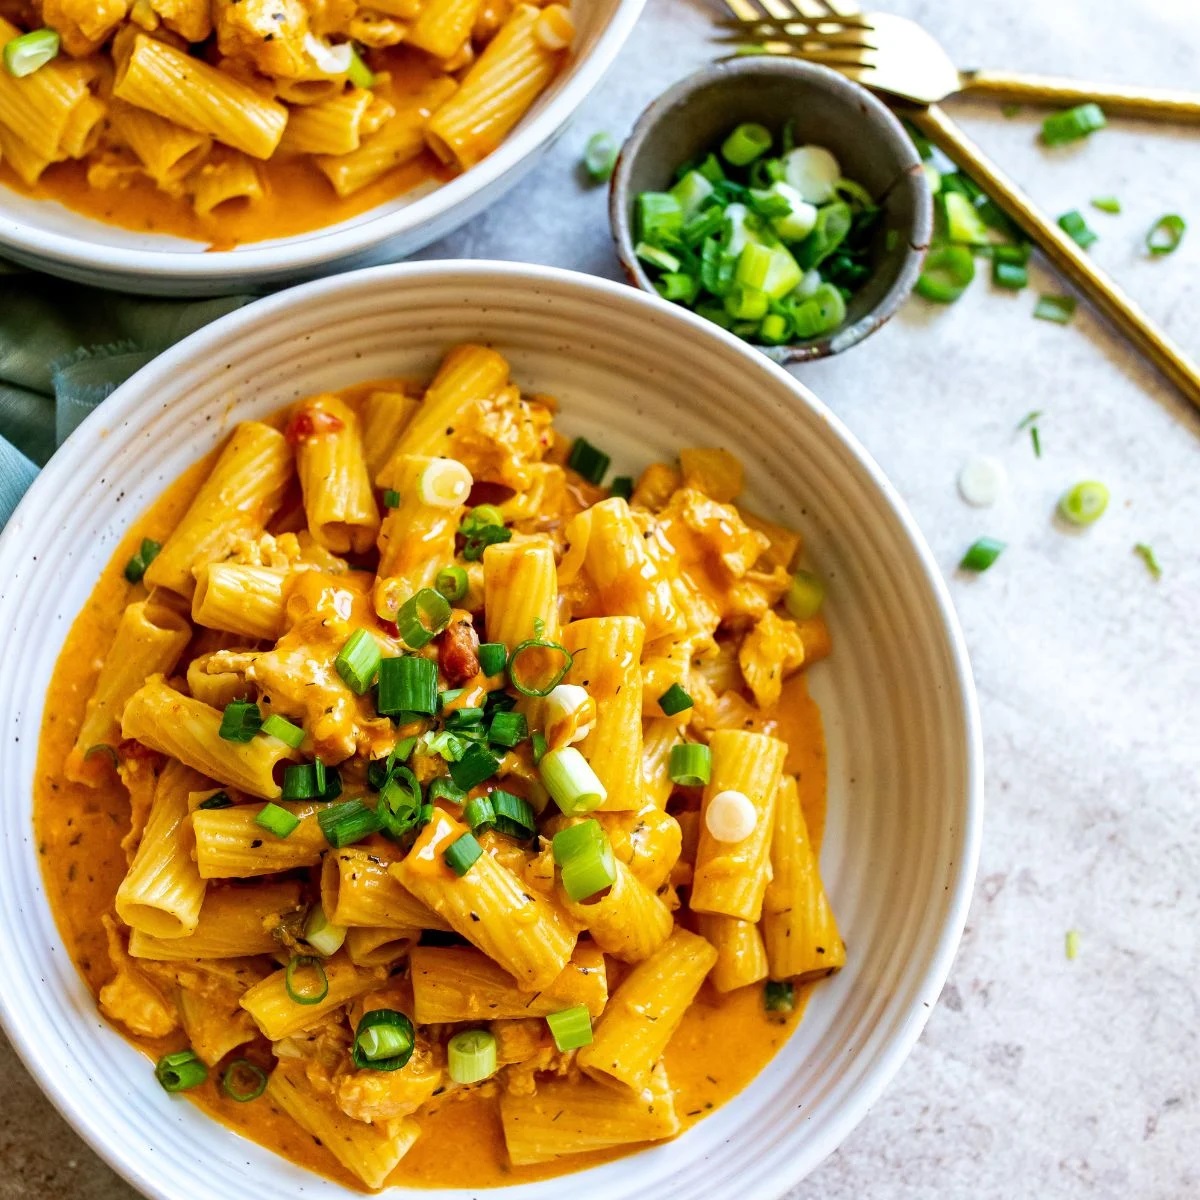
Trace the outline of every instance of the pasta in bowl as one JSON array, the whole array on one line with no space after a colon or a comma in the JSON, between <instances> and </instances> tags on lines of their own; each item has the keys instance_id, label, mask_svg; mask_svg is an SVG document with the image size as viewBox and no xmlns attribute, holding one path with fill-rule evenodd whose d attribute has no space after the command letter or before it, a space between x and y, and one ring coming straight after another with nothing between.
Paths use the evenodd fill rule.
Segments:
<instances>
[{"instance_id":1,"label":"pasta in bowl","mask_svg":"<svg viewBox=\"0 0 1200 1200\"><path fill-rule=\"evenodd\" d=\"M818 870L825 778L822 724L803 675L831 649L816 576L792 569L801 545L796 532L736 507L743 467L727 450L695 449L604 486L609 456L555 430L553 399L521 393L496 350L469 344L450 349L427 387L392 379L303 399L273 420L240 423L218 453L183 477L130 531L66 645L51 687L34 810L49 890L65 936L108 1018L157 1060L158 1082L296 1161L359 1185L489 1186L561 1173L679 1133L739 1090L788 1036L811 984L844 964L846 952ZM464 1127L474 1131L471 1156L451 1152ZM76 817L88 808L111 818L80 831Z\"/></svg>"}]
</instances>

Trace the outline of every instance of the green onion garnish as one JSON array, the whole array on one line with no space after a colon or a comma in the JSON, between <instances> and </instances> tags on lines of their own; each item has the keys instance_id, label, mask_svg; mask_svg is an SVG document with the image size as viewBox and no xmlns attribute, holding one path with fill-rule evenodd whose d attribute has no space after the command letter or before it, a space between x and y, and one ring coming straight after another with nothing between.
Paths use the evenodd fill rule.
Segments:
<instances>
[{"instance_id":1,"label":"green onion garnish","mask_svg":"<svg viewBox=\"0 0 1200 1200\"><path fill-rule=\"evenodd\" d=\"M681 204L674 196L663 192L643 192L636 198L635 217L640 242L654 244L670 243L676 241L682 230L684 216Z\"/></svg>"},{"instance_id":2,"label":"green onion garnish","mask_svg":"<svg viewBox=\"0 0 1200 1200\"><path fill-rule=\"evenodd\" d=\"M611 461L610 456L589 443L586 439L579 437L574 440L567 461L567 466L590 483L599 485L607 472Z\"/></svg>"},{"instance_id":3,"label":"green onion garnish","mask_svg":"<svg viewBox=\"0 0 1200 1200\"><path fill-rule=\"evenodd\" d=\"M495 677L505 670L508 660L507 649L503 643L489 642L480 644L477 656L482 673L489 678Z\"/></svg>"},{"instance_id":4,"label":"green onion garnish","mask_svg":"<svg viewBox=\"0 0 1200 1200\"><path fill-rule=\"evenodd\" d=\"M772 138L768 129L758 123L745 123L736 127L721 145L721 154L727 162L735 166L746 166L765 153L772 145Z\"/></svg>"},{"instance_id":5,"label":"green onion garnish","mask_svg":"<svg viewBox=\"0 0 1200 1200\"><path fill-rule=\"evenodd\" d=\"M333 848L338 849L357 842L382 829L383 824L379 816L360 799L352 799L321 810L317 815L319 825L327 841Z\"/></svg>"},{"instance_id":6,"label":"green onion garnish","mask_svg":"<svg viewBox=\"0 0 1200 1200\"><path fill-rule=\"evenodd\" d=\"M154 1075L164 1090L173 1093L190 1089L204 1083L208 1075L208 1069L191 1048L165 1055L157 1062Z\"/></svg>"},{"instance_id":7,"label":"green onion garnish","mask_svg":"<svg viewBox=\"0 0 1200 1200\"><path fill-rule=\"evenodd\" d=\"M463 813L463 818L474 833L478 833L482 830L492 827L495 820L495 811L489 798L484 796L473 798L467 801Z\"/></svg>"},{"instance_id":8,"label":"green onion garnish","mask_svg":"<svg viewBox=\"0 0 1200 1200\"><path fill-rule=\"evenodd\" d=\"M472 509L463 520L457 532L465 539L461 556L468 561L480 561L487 546L493 544L505 542L511 539L512 531L505 527L503 514L500 509L493 505L481 505Z\"/></svg>"},{"instance_id":9,"label":"green onion garnish","mask_svg":"<svg viewBox=\"0 0 1200 1200\"><path fill-rule=\"evenodd\" d=\"M401 637L407 646L414 650L422 648L444 629L450 620L451 608L445 597L432 588L422 588L402 605L396 617L396 623Z\"/></svg>"},{"instance_id":10,"label":"green onion garnish","mask_svg":"<svg viewBox=\"0 0 1200 1200\"><path fill-rule=\"evenodd\" d=\"M328 774L327 769L321 759L317 758L312 763L292 764L285 767L281 787L281 799L289 801L325 798L328 786Z\"/></svg>"},{"instance_id":11,"label":"green onion garnish","mask_svg":"<svg viewBox=\"0 0 1200 1200\"><path fill-rule=\"evenodd\" d=\"M628 501L632 496L634 489L634 481L632 477L628 476L618 476L613 479L610 485L610 496L619 497Z\"/></svg>"},{"instance_id":12,"label":"green onion garnish","mask_svg":"<svg viewBox=\"0 0 1200 1200\"><path fill-rule=\"evenodd\" d=\"M226 791L218 791L199 803L198 808L206 810L216 810L231 807L233 802Z\"/></svg>"},{"instance_id":13,"label":"green onion garnish","mask_svg":"<svg viewBox=\"0 0 1200 1200\"><path fill-rule=\"evenodd\" d=\"M346 73L348 79L354 86L365 89L370 89L376 86L377 80L375 75L367 66L356 49L352 47L351 51L350 64Z\"/></svg>"},{"instance_id":14,"label":"green onion garnish","mask_svg":"<svg viewBox=\"0 0 1200 1200\"><path fill-rule=\"evenodd\" d=\"M84 762L88 761L93 758L101 755L109 759L111 765L115 770L120 764L120 760L115 748L107 743L98 743L89 747L84 754Z\"/></svg>"},{"instance_id":15,"label":"green onion garnish","mask_svg":"<svg viewBox=\"0 0 1200 1200\"><path fill-rule=\"evenodd\" d=\"M8 73L15 78L23 78L32 74L59 55L61 44L60 35L51 28L42 28L21 35L8 41L3 47L3 62Z\"/></svg>"},{"instance_id":16,"label":"green onion garnish","mask_svg":"<svg viewBox=\"0 0 1200 1200\"><path fill-rule=\"evenodd\" d=\"M452 779L457 786L467 791L493 777L499 769L501 758L477 742L472 742L459 759L450 763L449 768Z\"/></svg>"},{"instance_id":17,"label":"green onion garnish","mask_svg":"<svg viewBox=\"0 0 1200 1200\"><path fill-rule=\"evenodd\" d=\"M591 181L598 184L607 182L613 173L618 155L618 148L613 138L608 133L600 132L591 136L586 144L582 161L585 172Z\"/></svg>"},{"instance_id":18,"label":"green onion garnish","mask_svg":"<svg viewBox=\"0 0 1200 1200\"><path fill-rule=\"evenodd\" d=\"M794 987L791 981L768 981L764 988L764 1005L767 1012L778 1013L790 1013L794 1011L795 1004Z\"/></svg>"},{"instance_id":19,"label":"green onion garnish","mask_svg":"<svg viewBox=\"0 0 1200 1200\"><path fill-rule=\"evenodd\" d=\"M707 745L696 743L682 743L672 746L669 758L669 774L672 781L682 786L695 787L706 785L711 779L711 751Z\"/></svg>"},{"instance_id":20,"label":"green onion garnish","mask_svg":"<svg viewBox=\"0 0 1200 1200\"><path fill-rule=\"evenodd\" d=\"M1033 317L1061 324L1069 323L1074 313L1077 302L1074 297L1051 295L1042 295L1039 299L1033 313Z\"/></svg>"},{"instance_id":21,"label":"green onion garnish","mask_svg":"<svg viewBox=\"0 0 1200 1200\"><path fill-rule=\"evenodd\" d=\"M449 712L444 719L444 728L457 731L471 729L482 724L485 711L480 707L474 706L467 706Z\"/></svg>"},{"instance_id":22,"label":"green onion garnish","mask_svg":"<svg viewBox=\"0 0 1200 1200\"><path fill-rule=\"evenodd\" d=\"M142 542L138 552L128 561L124 569L125 578L132 584L141 582L145 572L161 550L161 544L147 537Z\"/></svg>"},{"instance_id":23,"label":"green onion garnish","mask_svg":"<svg viewBox=\"0 0 1200 1200\"><path fill-rule=\"evenodd\" d=\"M356 1028L351 1057L354 1065L360 1069L391 1071L404 1067L410 1060L415 1048L415 1032L412 1022L404 1013L389 1009L373 1009L364 1013Z\"/></svg>"},{"instance_id":24,"label":"green onion garnish","mask_svg":"<svg viewBox=\"0 0 1200 1200\"><path fill-rule=\"evenodd\" d=\"M562 812L569 816L585 814L597 808L606 798L606 790L593 769L579 750L572 746L568 746L549 751L544 755L539 765L542 781Z\"/></svg>"},{"instance_id":25,"label":"green onion garnish","mask_svg":"<svg viewBox=\"0 0 1200 1200\"><path fill-rule=\"evenodd\" d=\"M813 573L803 570L798 570L794 574L785 597L785 606L790 616L797 621L807 620L817 615L822 606L826 591L823 581Z\"/></svg>"},{"instance_id":26,"label":"green onion garnish","mask_svg":"<svg viewBox=\"0 0 1200 1200\"><path fill-rule=\"evenodd\" d=\"M1098 236L1087 224L1081 213L1076 210L1072 210L1059 217L1057 222L1061 229L1082 248L1086 249L1098 240Z\"/></svg>"},{"instance_id":27,"label":"green onion garnish","mask_svg":"<svg viewBox=\"0 0 1200 1200\"><path fill-rule=\"evenodd\" d=\"M1028 269L1024 264L1007 262L995 257L992 264L992 280L995 285L1004 289L1018 291L1028 286Z\"/></svg>"},{"instance_id":28,"label":"green onion garnish","mask_svg":"<svg viewBox=\"0 0 1200 1200\"><path fill-rule=\"evenodd\" d=\"M267 1073L261 1068L245 1058L237 1058L230 1062L221 1076L221 1086L224 1092L238 1103L247 1103L259 1098L266 1089L268 1078Z\"/></svg>"},{"instance_id":29,"label":"green onion garnish","mask_svg":"<svg viewBox=\"0 0 1200 1200\"><path fill-rule=\"evenodd\" d=\"M958 299L974 279L975 267L973 256L967 248L959 245L947 244L931 248L926 257L923 269L915 286L917 293L927 300L938 303L950 303Z\"/></svg>"},{"instance_id":30,"label":"green onion garnish","mask_svg":"<svg viewBox=\"0 0 1200 1200\"><path fill-rule=\"evenodd\" d=\"M363 695L373 683L382 658L382 653L374 637L366 629L355 629L334 659L334 667L347 686L358 695Z\"/></svg>"},{"instance_id":31,"label":"green onion garnish","mask_svg":"<svg viewBox=\"0 0 1200 1200\"><path fill-rule=\"evenodd\" d=\"M562 681L572 665L573 657L561 644L537 636L520 643L515 647L508 664L510 680L514 689L525 696L544 698ZM538 680L527 677L518 666L523 658L526 666L541 666L546 673ZM557 669L545 661L547 657L559 660Z\"/></svg>"},{"instance_id":32,"label":"green onion garnish","mask_svg":"<svg viewBox=\"0 0 1200 1200\"><path fill-rule=\"evenodd\" d=\"M346 927L332 923L328 918L322 904L318 901L308 914L303 931L305 941L322 956L328 958L338 951L344 943L347 933Z\"/></svg>"},{"instance_id":33,"label":"green onion garnish","mask_svg":"<svg viewBox=\"0 0 1200 1200\"><path fill-rule=\"evenodd\" d=\"M527 719L522 713L511 711L502 711L496 713L491 722L488 733L488 740L493 744L511 748L525 740L529 735Z\"/></svg>"},{"instance_id":34,"label":"green onion garnish","mask_svg":"<svg viewBox=\"0 0 1200 1200\"><path fill-rule=\"evenodd\" d=\"M961 192L944 190L941 197L946 223L947 234L951 242L974 246L986 245L990 241L988 229L969 197Z\"/></svg>"},{"instance_id":35,"label":"green onion garnish","mask_svg":"<svg viewBox=\"0 0 1200 1200\"><path fill-rule=\"evenodd\" d=\"M297 817L286 809L273 802L269 802L256 814L255 823L280 839L286 839L301 823Z\"/></svg>"},{"instance_id":36,"label":"green onion garnish","mask_svg":"<svg viewBox=\"0 0 1200 1200\"><path fill-rule=\"evenodd\" d=\"M496 1072L498 1059L496 1038L488 1030L477 1029L460 1032L454 1035L447 1044L448 1072L453 1083L463 1085L477 1083L490 1077Z\"/></svg>"},{"instance_id":37,"label":"green onion garnish","mask_svg":"<svg viewBox=\"0 0 1200 1200\"><path fill-rule=\"evenodd\" d=\"M1106 121L1103 113L1099 106L1093 103L1087 103L1079 106L1052 114L1044 119L1042 129L1042 140L1046 146L1057 146L1081 139L1106 126Z\"/></svg>"},{"instance_id":38,"label":"green onion garnish","mask_svg":"<svg viewBox=\"0 0 1200 1200\"><path fill-rule=\"evenodd\" d=\"M984 537L975 541L968 549L959 564L960 569L980 573L990 568L1005 548L1005 543L994 538Z\"/></svg>"},{"instance_id":39,"label":"green onion garnish","mask_svg":"<svg viewBox=\"0 0 1200 1200\"><path fill-rule=\"evenodd\" d=\"M399 507L402 499L400 493L396 490L392 489L388 489L383 492L383 502L385 507L389 509L395 509Z\"/></svg>"},{"instance_id":40,"label":"green onion garnish","mask_svg":"<svg viewBox=\"0 0 1200 1200\"><path fill-rule=\"evenodd\" d=\"M670 717L693 707L693 700L688 694L678 683L674 683L659 697L658 704L663 713Z\"/></svg>"},{"instance_id":41,"label":"green onion garnish","mask_svg":"<svg viewBox=\"0 0 1200 1200\"><path fill-rule=\"evenodd\" d=\"M288 963L285 972L285 986L287 994L294 1003L307 1006L317 1004L326 998L329 989L327 975L320 959L311 955L294 955Z\"/></svg>"},{"instance_id":42,"label":"green onion garnish","mask_svg":"<svg viewBox=\"0 0 1200 1200\"><path fill-rule=\"evenodd\" d=\"M239 743L248 743L255 737L262 727L262 716L257 704L249 701L232 701L224 708L219 734L222 739Z\"/></svg>"},{"instance_id":43,"label":"green onion garnish","mask_svg":"<svg viewBox=\"0 0 1200 1200\"><path fill-rule=\"evenodd\" d=\"M379 667L379 681L376 700L376 709L382 715L396 717L405 712L430 716L437 712L438 696L438 669L434 660L414 655L382 659Z\"/></svg>"},{"instance_id":44,"label":"green onion garnish","mask_svg":"<svg viewBox=\"0 0 1200 1200\"><path fill-rule=\"evenodd\" d=\"M545 733L539 730L534 732L531 736L531 744L534 766L539 765L548 751L548 745Z\"/></svg>"},{"instance_id":45,"label":"green onion garnish","mask_svg":"<svg viewBox=\"0 0 1200 1200\"><path fill-rule=\"evenodd\" d=\"M302 745L305 735L304 730L285 718L277 714L272 714L264 720L261 729L262 733L279 739L293 749L297 749Z\"/></svg>"},{"instance_id":46,"label":"green onion garnish","mask_svg":"<svg viewBox=\"0 0 1200 1200\"><path fill-rule=\"evenodd\" d=\"M600 823L593 818L562 830L552 838L552 851L555 863L560 869L563 887L569 898L576 903L583 902L614 884L616 879L616 864L610 842Z\"/></svg>"},{"instance_id":47,"label":"green onion garnish","mask_svg":"<svg viewBox=\"0 0 1200 1200\"><path fill-rule=\"evenodd\" d=\"M437 777L430 782L427 789L427 796L429 803L440 799L460 806L465 801L467 793L448 777Z\"/></svg>"},{"instance_id":48,"label":"green onion garnish","mask_svg":"<svg viewBox=\"0 0 1200 1200\"><path fill-rule=\"evenodd\" d=\"M483 854L482 847L471 833L464 833L443 851L443 858L446 864L459 877L463 877Z\"/></svg>"},{"instance_id":49,"label":"green onion garnish","mask_svg":"<svg viewBox=\"0 0 1200 1200\"><path fill-rule=\"evenodd\" d=\"M1062 516L1071 523L1080 526L1090 526L1103 515L1108 505L1110 497L1109 489L1103 483L1096 481L1082 481L1071 487L1060 499L1058 508Z\"/></svg>"},{"instance_id":50,"label":"green onion garnish","mask_svg":"<svg viewBox=\"0 0 1200 1200\"><path fill-rule=\"evenodd\" d=\"M489 797L494 813L494 828L501 833L519 840L525 840L533 836L536 831L536 816L530 803L524 798L497 788Z\"/></svg>"},{"instance_id":51,"label":"green onion garnish","mask_svg":"<svg viewBox=\"0 0 1200 1200\"><path fill-rule=\"evenodd\" d=\"M593 1040L593 1032L590 1013L585 1005L579 1005L547 1015L546 1021L558 1050L563 1053L589 1045Z\"/></svg>"},{"instance_id":52,"label":"green onion garnish","mask_svg":"<svg viewBox=\"0 0 1200 1200\"><path fill-rule=\"evenodd\" d=\"M1064 946L1065 956L1070 961L1074 961L1077 957L1079 945L1079 935L1076 930L1072 929L1066 932Z\"/></svg>"},{"instance_id":53,"label":"green onion garnish","mask_svg":"<svg viewBox=\"0 0 1200 1200\"><path fill-rule=\"evenodd\" d=\"M1133 549L1141 558L1154 579L1161 579L1163 572L1154 550L1150 545L1143 543L1136 543Z\"/></svg>"},{"instance_id":54,"label":"green onion garnish","mask_svg":"<svg viewBox=\"0 0 1200 1200\"><path fill-rule=\"evenodd\" d=\"M435 589L449 601L453 603L466 596L469 582L466 571L459 566L453 565L442 568L438 573L435 580Z\"/></svg>"},{"instance_id":55,"label":"green onion garnish","mask_svg":"<svg viewBox=\"0 0 1200 1200\"><path fill-rule=\"evenodd\" d=\"M1111 214L1119 214L1122 210L1122 206L1118 198L1110 196L1105 197L1096 197L1091 200L1092 206L1101 211Z\"/></svg>"},{"instance_id":56,"label":"green onion garnish","mask_svg":"<svg viewBox=\"0 0 1200 1200\"><path fill-rule=\"evenodd\" d=\"M1168 214L1159 218L1151 228L1146 237L1146 245L1151 255L1161 256L1173 253L1180 243L1186 230L1186 221L1177 214Z\"/></svg>"}]
</instances>

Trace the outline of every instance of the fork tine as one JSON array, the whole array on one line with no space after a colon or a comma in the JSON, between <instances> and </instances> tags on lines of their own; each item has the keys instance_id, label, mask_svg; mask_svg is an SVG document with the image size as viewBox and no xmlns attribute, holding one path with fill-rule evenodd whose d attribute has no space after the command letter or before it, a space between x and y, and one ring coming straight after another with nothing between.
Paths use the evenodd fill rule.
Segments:
<instances>
[{"instance_id":1,"label":"fork tine","mask_svg":"<svg viewBox=\"0 0 1200 1200\"><path fill-rule=\"evenodd\" d=\"M851 21L851 23L865 23L864 15L855 3L850 0L796 0L807 9L814 8L824 12L827 16Z\"/></svg>"},{"instance_id":2,"label":"fork tine","mask_svg":"<svg viewBox=\"0 0 1200 1200\"><path fill-rule=\"evenodd\" d=\"M878 49L873 30L864 26L828 28L826 23L793 19L759 18L754 20L732 22L723 20L717 23L723 28L751 27L757 32L783 38L814 38L834 46L872 50Z\"/></svg>"},{"instance_id":3,"label":"fork tine","mask_svg":"<svg viewBox=\"0 0 1200 1200\"><path fill-rule=\"evenodd\" d=\"M719 39L724 44L754 40L779 42L804 55L823 53L841 56L839 61L847 63L866 63L866 56L878 50L873 44L847 37L816 32L796 32L791 23L721 23L720 28L725 36Z\"/></svg>"}]
</instances>

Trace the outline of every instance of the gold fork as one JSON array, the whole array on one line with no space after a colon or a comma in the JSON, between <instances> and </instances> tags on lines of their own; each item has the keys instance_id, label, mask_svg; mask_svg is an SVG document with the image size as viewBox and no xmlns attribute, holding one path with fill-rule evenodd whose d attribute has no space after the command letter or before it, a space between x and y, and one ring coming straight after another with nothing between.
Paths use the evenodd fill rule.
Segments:
<instances>
[{"instance_id":1,"label":"gold fork","mask_svg":"<svg viewBox=\"0 0 1200 1200\"><path fill-rule=\"evenodd\" d=\"M928 58L908 57L917 41L892 41L884 31L897 28L887 22L877 24L882 14L856 12L847 0L761 0L761 11L749 0L723 0L747 33L764 30L771 39L762 48L765 52L791 54L825 64L884 94L922 133L975 180L1047 257L1180 391L1196 408L1200 410L1200 369L1187 353L1150 319L1148 315L962 131L930 97L939 95L936 80L949 78L944 67ZM1096 100L1095 92L1075 93L1077 100ZM938 46L939 59L950 62Z\"/></svg>"}]
</instances>

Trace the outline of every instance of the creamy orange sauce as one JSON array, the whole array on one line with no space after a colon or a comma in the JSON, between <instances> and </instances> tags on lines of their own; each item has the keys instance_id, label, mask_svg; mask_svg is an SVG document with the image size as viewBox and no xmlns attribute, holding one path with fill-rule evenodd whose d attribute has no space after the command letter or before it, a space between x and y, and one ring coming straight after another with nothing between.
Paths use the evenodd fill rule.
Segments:
<instances>
[{"instance_id":1,"label":"creamy orange sauce","mask_svg":"<svg viewBox=\"0 0 1200 1200\"><path fill-rule=\"evenodd\" d=\"M191 469L130 527L68 634L54 672L46 702L35 781L34 820L46 891L68 951L94 995L112 976L100 914L110 912L127 864L119 843L130 827L130 797L115 777L96 790L65 780L63 767L129 591L122 569L144 536L163 541L195 495L217 451ZM796 1012L784 1018L764 1012L761 984L721 996L706 983L667 1049L666 1064L685 1130L746 1087L782 1045L800 1019L812 985L798 986ZM637 1151L638 1146L574 1156L539 1166L513 1167L508 1162L496 1097L483 1089L416 1116L423 1133L388 1181L393 1185L484 1188L518 1183L566 1174ZM215 1069L207 1082L186 1095L222 1123L291 1160L360 1191L366 1190L331 1154L265 1098L239 1105L221 1091ZM821 717L800 674L787 681L778 709L760 715L754 723L788 742L787 771L797 773L804 810L815 845L819 845L824 825L826 762ZM180 1035L154 1040L120 1031L153 1060L181 1045ZM264 1041L240 1051L268 1068L272 1059ZM356 403L378 383L341 393ZM146 1087L157 1087L147 1063Z\"/></svg>"}]
</instances>

